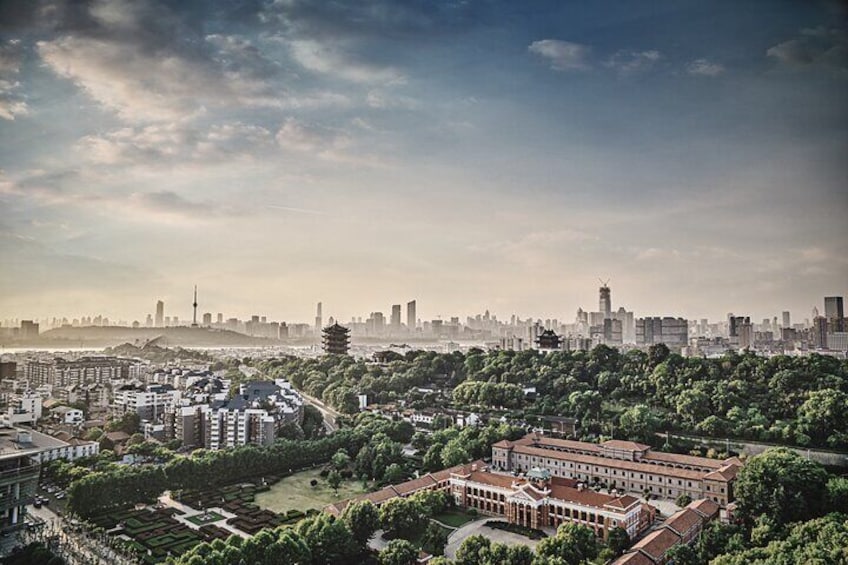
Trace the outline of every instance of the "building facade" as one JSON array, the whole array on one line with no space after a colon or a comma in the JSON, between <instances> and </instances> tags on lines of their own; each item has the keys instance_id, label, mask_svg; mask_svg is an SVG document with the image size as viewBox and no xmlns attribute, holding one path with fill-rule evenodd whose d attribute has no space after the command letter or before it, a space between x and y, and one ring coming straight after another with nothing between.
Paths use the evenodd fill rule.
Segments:
<instances>
[{"instance_id":1,"label":"building facade","mask_svg":"<svg viewBox=\"0 0 848 565\"><path fill-rule=\"evenodd\" d=\"M738 459L732 458L723 461L701 457L655 452L648 446L630 441L612 440L599 444L550 438L535 434L530 434L517 441L502 441L492 445L492 466L496 469L512 472L525 472L537 466L549 470L553 476L579 480L591 485L604 484L609 488L641 495L645 493L658 498L674 499L685 493L693 499L709 499L724 507L733 500L733 484L742 465Z\"/></svg>"}]
</instances>

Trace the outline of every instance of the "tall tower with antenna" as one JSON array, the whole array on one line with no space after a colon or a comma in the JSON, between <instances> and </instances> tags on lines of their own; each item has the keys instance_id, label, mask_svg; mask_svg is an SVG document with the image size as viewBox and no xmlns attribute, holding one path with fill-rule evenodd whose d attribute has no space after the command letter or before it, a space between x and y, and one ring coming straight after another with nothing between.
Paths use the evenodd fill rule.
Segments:
<instances>
[{"instance_id":1,"label":"tall tower with antenna","mask_svg":"<svg viewBox=\"0 0 848 565\"><path fill-rule=\"evenodd\" d=\"M194 289L194 299L192 304L193 308L193 318L192 327L198 327L197 320L197 305L198 307L197 298L197 287L195 284Z\"/></svg>"}]
</instances>

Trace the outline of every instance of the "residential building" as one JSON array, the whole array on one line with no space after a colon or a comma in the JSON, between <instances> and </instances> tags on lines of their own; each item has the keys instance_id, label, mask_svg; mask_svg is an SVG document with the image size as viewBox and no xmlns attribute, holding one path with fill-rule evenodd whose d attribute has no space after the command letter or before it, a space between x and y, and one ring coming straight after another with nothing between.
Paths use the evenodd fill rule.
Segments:
<instances>
[{"instance_id":1,"label":"residential building","mask_svg":"<svg viewBox=\"0 0 848 565\"><path fill-rule=\"evenodd\" d=\"M25 522L27 505L34 502L41 465L32 457L40 451L32 440L32 431L7 427L0 429L0 535L22 528Z\"/></svg>"},{"instance_id":2,"label":"residential building","mask_svg":"<svg viewBox=\"0 0 848 565\"><path fill-rule=\"evenodd\" d=\"M143 386L129 385L120 386L114 390L111 408L113 413L118 416L131 412L137 413L142 420L155 421L170 408L179 404L181 399L181 392L169 384L160 384Z\"/></svg>"}]
</instances>

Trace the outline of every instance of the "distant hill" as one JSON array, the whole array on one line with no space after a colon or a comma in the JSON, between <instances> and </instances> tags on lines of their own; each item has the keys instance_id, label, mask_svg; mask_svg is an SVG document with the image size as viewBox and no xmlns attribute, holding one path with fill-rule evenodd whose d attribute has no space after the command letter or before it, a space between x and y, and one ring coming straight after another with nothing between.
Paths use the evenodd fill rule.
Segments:
<instances>
[{"instance_id":1,"label":"distant hill","mask_svg":"<svg viewBox=\"0 0 848 565\"><path fill-rule=\"evenodd\" d=\"M37 340L38 344L54 345L110 347L125 344L141 347L147 344L163 347L222 347L276 345L282 343L277 340L253 337L231 331L208 328L177 327L169 328L138 328L114 326L104 327L92 326L88 327L65 327L53 329L42 333Z\"/></svg>"}]
</instances>

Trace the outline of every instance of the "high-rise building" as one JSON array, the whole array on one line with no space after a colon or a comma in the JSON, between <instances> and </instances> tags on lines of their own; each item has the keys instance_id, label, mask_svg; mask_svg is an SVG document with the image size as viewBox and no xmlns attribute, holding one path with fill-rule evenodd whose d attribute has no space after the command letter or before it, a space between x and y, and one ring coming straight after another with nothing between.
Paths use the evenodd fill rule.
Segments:
<instances>
[{"instance_id":1,"label":"high-rise building","mask_svg":"<svg viewBox=\"0 0 848 565\"><path fill-rule=\"evenodd\" d=\"M207 327L212 325L212 314L210 313L204 313L203 316L203 325Z\"/></svg>"},{"instance_id":2,"label":"high-rise building","mask_svg":"<svg viewBox=\"0 0 848 565\"><path fill-rule=\"evenodd\" d=\"M828 324L831 332L845 332L843 297L840 296L824 297L825 316L828 320Z\"/></svg>"},{"instance_id":3,"label":"high-rise building","mask_svg":"<svg viewBox=\"0 0 848 565\"><path fill-rule=\"evenodd\" d=\"M605 282L599 289L599 312L603 315L603 319L607 319L611 318L611 311L612 307L611 302L611 290Z\"/></svg>"},{"instance_id":4,"label":"high-rise building","mask_svg":"<svg viewBox=\"0 0 848 565\"><path fill-rule=\"evenodd\" d=\"M39 336L39 323L32 320L21 320L20 325L20 338L26 339L35 338Z\"/></svg>"},{"instance_id":5,"label":"high-rise building","mask_svg":"<svg viewBox=\"0 0 848 565\"><path fill-rule=\"evenodd\" d=\"M416 329L417 321L416 302L417 301L413 300L407 303L407 326L410 331L414 331Z\"/></svg>"},{"instance_id":6,"label":"high-rise building","mask_svg":"<svg viewBox=\"0 0 848 565\"><path fill-rule=\"evenodd\" d=\"M156 303L155 323L155 327L163 327L165 322L164 321L164 302L160 300Z\"/></svg>"},{"instance_id":7,"label":"high-rise building","mask_svg":"<svg viewBox=\"0 0 848 565\"><path fill-rule=\"evenodd\" d=\"M320 333L323 326L322 303L318 302L317 304L315 322L315 334L317 335Z\"/></svg>"},{"instance_id":8,"label":"high-rise building","mask_svg":"<svg viewBox=\"0 0 848 565\"><path fill-rule=\"evenodd\" d=\"M817 348L827 348L828 320L826 317L818 316L813 319L813 324L811 332L811 337L812 345Z\"/></svg>"},{"instance_id":9,"label":"high-rise building","mask_svg":"<svg viewBox=\"0 0 848 565\"><path fill-rule=\"evenodd\" d=\"M782 327L785 328L791 328L791 323L790 312L788 311L783 311L782 314Z\"/></svg>"},{"instance_id":10,"label":"high-rise building","mask_svg":"<svg viewBox=\"0 0 848 565\"><path fill-rule=\"evenodd\" d=\"M218 325L219 324L223 324L224 321L222 313L217 313L216 320Z\"/></svg>"},{"instance_id":11,"label":"high-rise building","mask_svg":"<svg viewBox=\"0 0 848 565\"><path fill-rule=\"evenodd\" d=\"M635 335L636 333L636 343L642 345L649 345L663 343L669 346L676 346L680 347L688 345L688 322L685 318L657 317L649 317L636 319Z\"/></svg>"},{"instance_id":12,"label":"high-rise building","mask_svg":"<svg viewBox=\"0 0 848 565\"><path fill-rule=\"evenodd\" d=\"M393 305L392 304L391 322L392 330L398 330L401 325L401 304Z\"/></svg>"}]
</instances>

